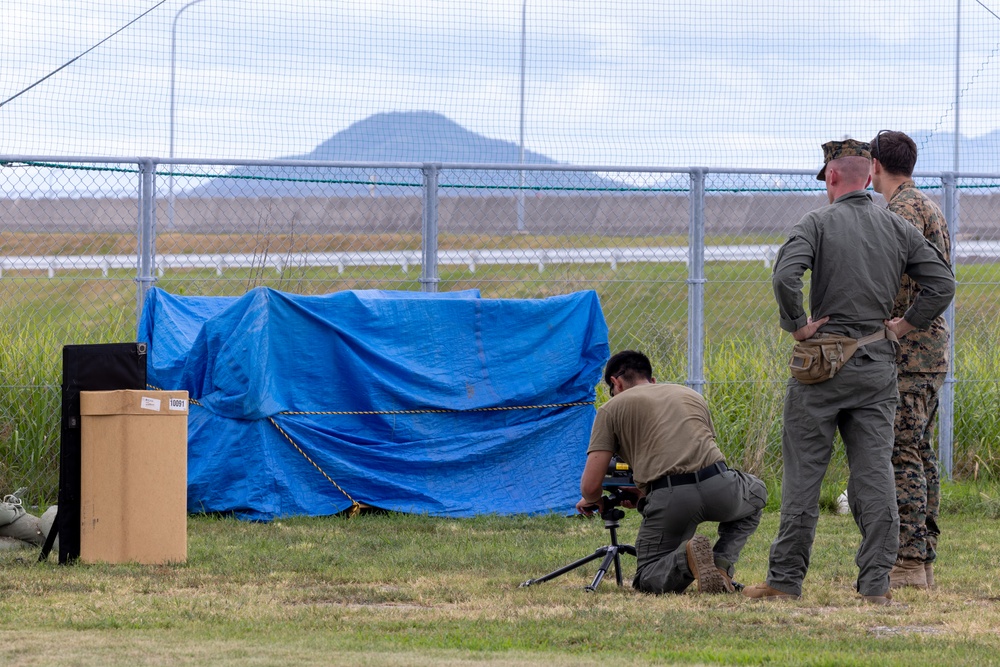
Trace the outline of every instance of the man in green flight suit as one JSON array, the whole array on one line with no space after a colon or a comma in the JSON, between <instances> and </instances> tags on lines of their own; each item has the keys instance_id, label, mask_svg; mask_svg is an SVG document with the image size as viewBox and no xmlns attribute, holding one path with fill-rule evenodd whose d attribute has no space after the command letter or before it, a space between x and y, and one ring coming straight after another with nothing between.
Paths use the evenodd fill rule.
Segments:
<instances>
[{"instance_id":1,"label":"man in green flight suit","mask_svg":"<svg viewBox=\"0 0 1000 667\"><path fill-rule=\"evenodd\" d=\"M869 144L851 139L824 143L824 165L816 177L825 182L829 204L807 214L796 224L775 258L772 279L781 325L797 341L829 336L882 337L859 347L834 377L810 385L791 378L786 387L782 437L783 475L780 526L770 551L766 582L745 588L743 594L752 598L798 598L807 572L818 519L820 486L829 463L835 432L841 432L851 472L848 487L850 509L863 538L855 559L860 572L855 587L866 603L889 604L889 573L895 561L899 535L899 523L892 466L893 426L897 397L895 338L928 325L951 303L956 285L948 261L906 220L875 205L867 187L870 181L871 157ZM916 281L922 288L902 318L889 318L904 273ZM803 306L803 274L811 270L809 317Z\"/></svg>"}]
</instances>

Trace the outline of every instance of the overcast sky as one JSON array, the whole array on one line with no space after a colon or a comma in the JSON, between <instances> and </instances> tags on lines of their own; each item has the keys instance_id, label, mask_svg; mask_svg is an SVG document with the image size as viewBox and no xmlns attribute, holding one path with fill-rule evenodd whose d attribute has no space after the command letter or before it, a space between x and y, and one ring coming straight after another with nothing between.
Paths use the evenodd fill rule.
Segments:
<instances>
[{"instance_id":1,"label":"overcast sky","mask_svg":"<svg viewBox=\"0 0 1000 667\"><path fill-rule=\"evenodd\" d=\"M440 112L473 132L517 143L520 131L521 0L202 0L178 13L188 0L4 0L0 37L0 102L6 101L151 9L144 18L0 109L0 154L57 155L169 155L171 70L175 82L174 153L181 157L258 159L303 154L352 123L382 111L423 110ZM814 168L822 141L849 136L868 139L882 127L943 135L955 128L956 38L962 40L959 73L961 134L971 138L986 135L1000 127L1000 18L1000 0L946 0L942 2L878 0L801 1L527 0L525 147L565 163L600 165ZM171 25L177 17L177 55L171 60Z\"/></svg>"}]
</instances>

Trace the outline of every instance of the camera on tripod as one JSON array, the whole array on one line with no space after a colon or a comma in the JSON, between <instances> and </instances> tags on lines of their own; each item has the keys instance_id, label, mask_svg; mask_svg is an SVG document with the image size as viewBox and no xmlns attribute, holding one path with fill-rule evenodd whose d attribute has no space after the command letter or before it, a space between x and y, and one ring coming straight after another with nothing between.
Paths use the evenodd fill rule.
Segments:
<instances>
[{"instance_id":1,"label":"camera on tripod","mask_svg":"<svg viewBox=\"0 0 1000 667\"><path fill-rule=\"evenodd\" d=\"M638 501L639 495L633 479L632 471L629 464L625 462L616 454L610 460L602 485L604 493L603 500L603 510L600 516L606 521L617 521L624 517L624 512L617 507L626 501L634 504Z\"/></svg>"},{"instance_id":2,"label":"camera on tripod","mask_svg":"<svg viewBox=\"0 0 1000 667\"><path fill-rule=\"evenodd\" d=\"M622 587L623 583L620 554L637 555L634 545L620 544L617 537L618 521L624 517L624 511L617 507L625 502L637 503L640 494L635 486L630 466L615 455L609 463L602 485L603 489L601 517L604 521L604 526L610 533L611 544L599 548L589 555L536 579L530 579L520 584L521 588L544 582L562 575L596 559L603 560L592 582L585 590L594 592L609 568L613 566L617 585Z\"/></svg>"}]
</instances>

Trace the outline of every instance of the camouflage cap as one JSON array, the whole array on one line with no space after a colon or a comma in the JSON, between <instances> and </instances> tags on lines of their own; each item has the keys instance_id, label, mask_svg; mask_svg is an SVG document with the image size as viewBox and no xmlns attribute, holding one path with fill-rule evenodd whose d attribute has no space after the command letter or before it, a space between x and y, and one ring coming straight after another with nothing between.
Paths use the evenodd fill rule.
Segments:
<instances>
[{"instance_id":1,"label":"camouflage cap","mask_svg":"<svg viewBox=\"0 0 1000 667\"><path fill-rule=\"evenodd\" d=\"M822 147L824 151L824 165L817 175L817 179L821 181L825 181L825 173L827 164L833 160L845 157L856 156L863 157L871 161L870 144L851 139L841 141L832 141L825 143Z\"/></svg>"}]
</instances>

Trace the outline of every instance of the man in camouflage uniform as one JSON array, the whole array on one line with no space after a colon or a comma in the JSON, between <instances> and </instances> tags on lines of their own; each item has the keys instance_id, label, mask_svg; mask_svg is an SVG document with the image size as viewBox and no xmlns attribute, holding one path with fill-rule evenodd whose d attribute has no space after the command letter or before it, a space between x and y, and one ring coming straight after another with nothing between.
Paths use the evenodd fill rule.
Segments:
<instances>
[{"instance_id":1,"label":"man in camouflage uniform","mask_svg":"<svg viewBox=\"0 0 1000 667\"><path fill-rule=\"evenodd\" d=\"M778 534L771 546L766 582L745 588L743 594L752 598L799 598L808 568L818 519L821 483L829 463L836 431L842 435L850 469L848 488L850 509L863 537L855 559L860 572L855 586L864 601L875 604L890 604L889 573L895 561L899 535L899 519L895 499L892 462L893 424L897 400L896 349L891 339L928 326L951 303L956 285L948 261L906 220L875 205L866 189L870 181L871 157L869 144L851 140L824 143L824 166L816 178L825 181L829 205L808 213L796 224L775 258L772 280L782 328L799 341L831 335L874 338L856 350L835 376L815 384L804 384L793 378L787 382L783 416L782 450L783 468L781 514ZM902 317L889 319L903 273L917 281L921 288ZM803 274L811 270L810 318L803 307Z\"/></svg>"},{"instance_id":2,"label":"man in camouflage uniform","mask_svg":"<svg viewBox=\"0 0 1000 667\"><path fill-rule=\"evenodd\" d=\"M938 404L938 395L949 367L949 329L943 317L939 316L927 328L916 330L901 338L897 358L899 401L896 414L893 460L900 525L900 541L896 564L890 574L890 585L894 588L907 586L926 588L933 585L933 562L936 557L940 484L936 455L931 441L932 427ZM888 209L906 219L950 261L951 244L946 220L940 208L926 195L917 189L911 177L917 157L917 149L913 140L903 132L881 131L871 143L873 159L872 186L888 201ZM905 276L891 313L900 318L913 301L920 287Z\"/></svg>"}]
</instances>

